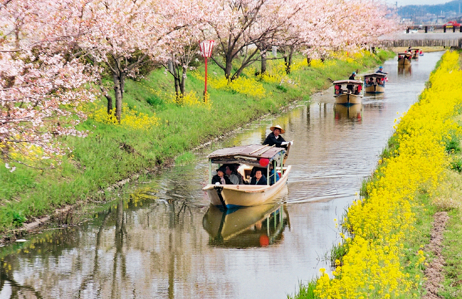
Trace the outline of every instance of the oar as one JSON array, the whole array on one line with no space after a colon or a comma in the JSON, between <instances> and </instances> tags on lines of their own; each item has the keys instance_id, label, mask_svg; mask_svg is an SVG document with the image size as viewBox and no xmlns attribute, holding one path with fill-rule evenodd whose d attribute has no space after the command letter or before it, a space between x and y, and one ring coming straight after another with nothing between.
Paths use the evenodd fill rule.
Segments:
<instances>
[{"instance_id":1,"label":"oar","mask_svg":"<svg viewBox=\"0 0 462 299\"><path fill-rule=\"evenodd\" d=\"M223 197L222 194L223 187L221 186L214 186L214 188L217 192L217 194L222 204L224 210L227 210L227 206L226 205Z\"/></svg>"}]
</instances>

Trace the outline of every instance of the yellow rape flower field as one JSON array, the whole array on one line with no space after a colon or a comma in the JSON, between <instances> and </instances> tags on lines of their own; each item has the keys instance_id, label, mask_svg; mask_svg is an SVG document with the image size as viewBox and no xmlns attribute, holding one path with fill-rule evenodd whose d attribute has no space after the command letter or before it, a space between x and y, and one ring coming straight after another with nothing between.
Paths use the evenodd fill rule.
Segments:
<instances>
[{"instance_id":1,"label":"yellow rape flower field","mask_svg":"<svg viewBox=\"0 0 462 299\"><path fill-rule=\"evenodd\" d=\"M424 189L430 196L435 193L450 163L450 157L445 146L455 136L460 136L462 130L454 120L462 103L462 72L459 66L459 54L455 52L448 52L443 55L441 63L436 71L431 74L427 87L423 92L418 103L414 104L406 114L397 120L395 127L396 131L391 140L396 141L396 146L389 151L389 155L381 160L375 175L365 186L366 195L353 203L348 210L341 226L344 232L340 234L344 242L340 245L345 253L335 262L336 266L331 276L325 273L325 269L320 269L320 277L315 284L314 295L319 298L420 298L423 291L420 287L425 284L424 274L410 274L404 268L424 269L426 260L423 250L413 253L417 258L404 262L406 253L404 243L415 231L416 218L415 209L421 205L416 194Z\"/></svg>"}]
</instances>

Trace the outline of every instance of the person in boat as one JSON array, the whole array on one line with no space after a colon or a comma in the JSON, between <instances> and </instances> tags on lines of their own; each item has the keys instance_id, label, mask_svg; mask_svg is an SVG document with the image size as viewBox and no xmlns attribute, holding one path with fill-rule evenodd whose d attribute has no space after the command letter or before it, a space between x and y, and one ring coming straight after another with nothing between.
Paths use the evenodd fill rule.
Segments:
<instances>
[{"instance_id":1,"label":"person in boat","mask_svg":"<svg viewBox=\"0 0 462 299\"><path fill-rule=\"evenodd\" d=\"M254 175L251 180L250 185L267 185L267 181L265 176L262 173L261 169L257 169L255 173L255 177Z\"/></svg>"},{"instance_id":2,"label":"person in boat","mask_svg":"<svg viewBox=\"0 0 462 299\"><path fill-rule=\"evenodd\" d=\"M375 72L378 73L387 74L387 73L383 71L383 67L381 65L378 70Z\"/></svg>"},{"instance_id":3,"label":"person in boat","mask_svg":"<svg viewBox=\"0 0 462 299\"><path fill-rule=\"evenodd\" d=\"M282 147L287 148L287 145L292 142L286 142L284 138L279 134L281 134L285 133L285 131L281 126L278 125L270 127L271 133L269 134L268 135L263 143L263 145L267 145L271 146L275 145L277 147Z\"/></svg>"},{"instance_id":4,"label":"person in boat","mask_svg":"<svg viewBox=\"0 0 462 299\"><path fill-rule=\"evenodd\" d=\"M233 173L237 176L239 180L239 184L242 184L240 185L247 183L244 180L243 176L241 174L238 170L240 165L238 164L232 164L233 168Z\"/></svg>"},{"instance_id":5,"label":"person in boat","mask_svg":"<svg viewBox=\"0 0 462 299\"><path fill-rule=\"evenodd\" d=\"M232 184L228 177L226 176L225 175L225 170L222 165L222 167L221 167L217 169L217 173L216 175L212 177L212 184L219 184L223 185L228 184Z\"/></svg>"},{"instance_id":6,"label":"person in boat","mask_svg":"<svg viewBox=\"0 0 462 299\"><path fill-rule=\"evenodd\" d=\"M229 181L234 185L238 185L239 183L239 178L234 172L234 166L232 165L226 165L225 172L227 178L228 176Z\"/></svg>"},{"instance_id":7,"label":"person in boat","mask_svg":"<svg viewBox=\"0 0 462 299\"><path fill-rule=\"evenodd\" d=\"M349 80L355 80L356 72L352 72L352 73L349 78ZM353 91L354 85L347 85L347 88L350 92L351 94Z\"/></svg>"},{"instance_id":8,"label":"person in boat","mask_svg":"<svg viewBox=\"0 0 462 299\"><path fill-rule=\"evenodd\" d=\"M280 178L278 172L276 171L275 170L272 164L270 166L270 177L269 175L270 185L271 185L275 184Z\"/></svg>"}]
</instances>

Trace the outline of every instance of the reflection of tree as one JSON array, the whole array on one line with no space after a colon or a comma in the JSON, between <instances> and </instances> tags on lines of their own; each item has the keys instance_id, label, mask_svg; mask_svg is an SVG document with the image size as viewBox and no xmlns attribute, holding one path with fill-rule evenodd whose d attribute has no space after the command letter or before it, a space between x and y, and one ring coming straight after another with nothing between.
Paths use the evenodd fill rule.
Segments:
<instances>
[{"instance_id":1,"label":"reflection of tree","mask_svg":"<svg viewBox=\"0 0 462 299\"><path fill-rule=\"evenodd\" d=\"M113 277L111 294L111 298L116 298L117 294L116 292L117 284L117 269L119 258L122 264L121 270L122 280L123 285L125 285L126 271L126 260L125 256L123 252L124 238L127 234L124 223L124 204L123 199L120 199L117 205L117 211L115 235L115 245L116 251L113 260L114 264L113 265Z\"/></svg>"},{"instance_id":2,"label":"reflection of tree","mask_svg":"<svg viewBox=\"0 0 462 299\"><path fill-rule=\"evenodd\" d=\"M32 287L31 286L21 285L15 281L12 277L8 275L7 271L2 267L0 267L0 293L4 288L7 281L11 289L11 294L10 299L19 298L43 298L41 294Z\"/></svg>"}]
</instances>

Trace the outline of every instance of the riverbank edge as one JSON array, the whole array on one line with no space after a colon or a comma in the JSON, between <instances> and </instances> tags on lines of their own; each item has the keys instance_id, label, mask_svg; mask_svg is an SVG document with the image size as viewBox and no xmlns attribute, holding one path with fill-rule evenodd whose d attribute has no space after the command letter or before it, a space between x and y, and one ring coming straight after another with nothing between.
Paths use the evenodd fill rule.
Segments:
<instances>
[{"instance_id":1,"label":"riverbank edge","mask_svg":"<svg viewBox=\"0 0 462 299\"><path fill-rule=\"evenodd\" d=\"M23 237L30 232L38 230L53 221L53 219L58 218L72 210L92 201L97 202L109 202L106 193L121 187L132 181L136 180L142 175L150 173L157 173L162 171L167 168L171 167L174 163L175 158L169 158L162 162L162 164L147 168L135 173L124 179L117 181L106 188L95 192L87 196L85 200L79 200L72 204L65 203L57 208L52 212L39 216L39 215L23 223L23 226L17 228L7 227L0 228L3 232L0 235L0 245L4 245L12 242L19 238ZM212 139L205 139L200 145L185 151L196 151L214 142L230 136L239 132L243 127L247 127L256 121L260 121L270 116L275 116L280 115L289 111L298 105L303 100L300 96L296 96L290 99L286 99L287 105L281 106L277 113L272 112L263 114L256 112L255 118L251 119L251 122L241 123L239 127L233 126L226 128L222 134ZM310 96L325 89L315 88L311 85L304 89L310 90L306 96ZM384 60L377 56L376 58L380 63L394 56L390 50ZM328 86L329 78L326 74L323 77L319 78L325 82L324 87ZM372 67L362 63L360 70L366 70ZM357 65L351 67L350 71L357 69Z\"/></svg>"},{"instance_id":2,"label":"riverbank edge","mask_svg":"<svg viewBox=\"0 0 462 299\"><path fill-rule=\"evenodd\" d=\"M414 284L423 298L460 298L462 294L462 275L460 261L460 246L462 246L462 225L460 221L462 217L462 193L459 189L462 185L462 169L455 170L447 168L446 172L456 173L457 189L453 188L451 191L458 195L459 202L453 203L453 198L446 198L452 204L435 204L435 200L442 192L430 193L424 188L416 194L418 204L413 207L416 215L415 230L410 239L405 241L404 246L406 251L407 273L411 275ZM320 279L320 276L306 283L300 283L298 293L287 298L301 299L312 298L325 298L315 295L315 290ZM397 146L395 137L390 137L388 145L384 150L379 161L377 169L372 177L364 180L363 187L368 180L373 180L380 170L380 162L394 150ZM462 142L459 135L456 140L458 144L456 152L449 155L456 156L455 160L458 164L462 164ZM462 129L462 109L456 105L456 115L453 119ZM448 177L446 174L439 184L449 184L454 187L454 177ZM414 269L409 269L410 264L414 264L418 257L421 265ZM331 253L341 254L335 257L346 254L334 246ZM441 66L439 61L432 74ZM462 58L460 58L460 68L462 71ZM325 275L321 269L321 277ZM335 258L331 256L333 264ZM427 88L432 87L427 83ZM454 157L449 159L454 161Z\"/></svg>"}]
</instances>

